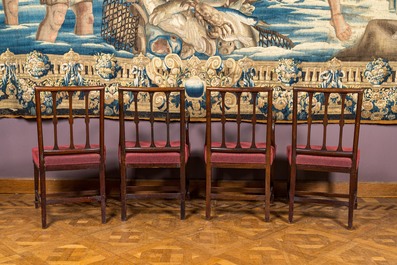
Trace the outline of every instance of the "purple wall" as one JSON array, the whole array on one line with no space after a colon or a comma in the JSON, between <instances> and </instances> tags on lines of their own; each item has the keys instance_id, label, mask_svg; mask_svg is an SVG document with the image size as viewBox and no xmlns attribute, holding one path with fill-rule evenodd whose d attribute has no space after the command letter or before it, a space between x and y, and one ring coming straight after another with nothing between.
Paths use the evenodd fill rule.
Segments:
<instances>
[{"instance_id":1,"label":"purple wall","mask_svg":"<svg viewBox=\"0 0 397 265\"><path fill-rule=\"evenodd\" d=\"M360 181L371 182L397 182L396 174L394 171L394 163L397 163L395 153L397 149L397 141L393 140L394 135L397 135L397 126L387 125L364 125L361 126L360 144L361 156L359 175ZM35 120L32 120L0 118L0 178L32 178L33 174L33 167L31 159L31 148L37 144ZM192 155L189 165L188 171L193 179L204 179L203 145L204 143L205 127L205 123L190 123L190 137L192 148ZM285 151L286 147L291 142L291 126L286 124L277 124L276 131L277 155L275 179L286 179L288 168ZM117 159L118 129L118 122L114 120L105 120L106 129L105 140L107 148L107 177L117 177L118 164ZM339 175L332 179L339 180ZM54 175L57 177L62 177L62 175Z\"/></svg>"}]
</instances>

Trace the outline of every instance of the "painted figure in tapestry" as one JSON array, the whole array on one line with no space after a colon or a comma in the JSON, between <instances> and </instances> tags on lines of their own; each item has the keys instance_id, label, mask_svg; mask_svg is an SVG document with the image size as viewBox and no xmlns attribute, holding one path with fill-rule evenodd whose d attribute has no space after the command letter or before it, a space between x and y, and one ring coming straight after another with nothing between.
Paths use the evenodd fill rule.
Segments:
<instances>
[{"instance_id":1,"label":"painted figure in tapestry","mask_svg":"<svg viewBox=\"0 0 397 265\"><path fill-rule=\"evenodd\" d=\"M42 41L55 42L59 31L65 19L66 14L68 7L71 7L76 17L75 27L74 31L76 35L86 35L93 34L93 30L94 18L93 11L92 0L40 0L40 4L46 5L46 13L45 17L39 26L36 35L36 39Z\"/></svg>"},{"instance_id":2,"label":"painted figure in tapestry","mask_svg":"<svg viewBox=\"0 0 397 265\"><path fill-rule=\"evenodd\" d=\"M140 5L136 4L133 5L145 22L150 22L138 29L138 51L145 52L144 48L156 55L162 55L172 52L179 52L182 58L187 58L196 52L208 55L213 55L217 52L222 55L230 54L236 49L244 47L254 47L258 45L258 31L253 27L259 25L266 26L264 22L248 16L256 9L252 4L255 0L232 1L226 0L207 0L203 1L193 0L174 0L170 1L160 0L143 0ZM39 26L36 35L36 39L42 41L55 42L59 31L64 21L68 6L72 9L76 16L75 35L86 35L93 34L93 26L94 18L92 10L92 0L40 0L41 4L46 5L46 14ZM335 27L336 36L342 41L350 39L351 34L351 28L344 20L341 10L339 0L328 0L331 11L331 24ZM18 0L2 0L5 14L5 23L9 25L18 25ZM164 38L168 33L175 34L175 36ZM142 27L147 27L143 31ZM148 36L143 36L146 32Z\"/></svg>"},{"instance_id":3,"label":"painted figure in tapestry","mask_svg":"<svg viewBox=\"0 0 397 265\"><path fill-rule=\"evenodd\" d=\"M136 53L147 51L157 56L163 56L170 53L177 53L183 58L187 58L196 53L203 54L210 56L217 54L222 55L230 55L235 49L257 47L260 36L258 29L270 26L265 22L252 16L255 0L205 0L201 1L195 0L143 0L138 2L132 1L131 12L140 17L141 23L138 27L138 36L136 41L139 47ZM351 26L345 21L341 8L340 0L327 0L331 11L331 17L330 22L334 29L337 38L341 41L348 41L352 34ZM103 7L109 14L108 6ZM119 34L123 32L115 29ZM118 24L113 22L112 26ZM114 20L119 18L114 16Z\"/></svg>"},{"instance_id":4,"label":"painted figure in tapestry","mask_svg":"<svg viewBox=\"0 0 397 265\"><path fill-rule=\"evenodd\" d=\"M340 0L328 0L331 12L331 25L334 27L336 36L339 40L344 41L349 40L352 34L352 31L350 26L345 20L341 9Z\"/></svg>"},{"instance_id":5,"label":"painted figure in tapestry","mask_svg":"<svg viewBox=\"0 0 397 265\"><path fill-rule=\"evenodd\" d=\"M158 56L163 56L170 53L177 53L183 58L188 58L196 52L210 56L217 54L226 55L231 53L237 48L257 46L259 35L258 30L253 26L266 26L266 23L250 16L254 8L249 1L232 1L220 0L216 1L210 0L201 1L193 0L174 0L170 1L160 0L144 0L137 3L132 3L131 8L132 12L140 17L139 20L145 22L139 24L137 29L138 35L137 42L140 43L137 53L147 51ZM105 23L112 25L119 25L113 21L118 19L118 13L114 13L114 17L108 17ZM109 9L112 4L104 7L106 13L110 13ZM121 34L122 30L113 29ZM115 36L121 39L124 36Z\"/></svg>"},{"instance_id":6,"label":"painted figure in tapestry","mask_svg":"<svg viewBox=\"0 0 397 265\"><path fill-rule=\"evenodd\" d=\"M253 7L245 1L239 5L234 2L228 3L228 1L213 1L209 0L200 2L196 0L189 1L183 0L175 0L167 2L162 0L158 1L142 1L149 12L148 38L149 48L154 54L158 53L157 48L161 42L161 38L155 35L156 31L170 32L181 38L181 58L188 58L196 52L211 56L217 52L222 55L226 55L232 53L236 48L247 47L254 47L258 44L259 35L258 31L254 28L257 24L266 25L265 23L254 18L246 15L240 11L241 7L246 7L242 10L253 10Z\"/></svg>"},{"instance_id":7,"label":"painted figure in tapestry","mask_svg":"<svg viewBox=\"0 0 397 265\"><path fill-rule=\"evenodd\" d=\"M18 53L29 53L33 48L45 52L49 51L62 54L72 48L83 54L90 54L92 50L101 47L101 52L113 53L117 56L129 56L140 53L163 57L170 53L175 53L184 58L188 58L194 54L202 57L216 55L240 58L246 56L259 60L277 60L281 58L294 58L304 61L324 61L336 56L343 60L365 60L370 57L387 55L389 59L395 59L395 27L396 13L388 10L389 2L386 0L370 1L324 0L320 1L308 0L148 0L105 0L101 1L83 0L2 0L2 8L4 12L0 12L0 17L5 25L12 26L8 29L0 28L2 36L6 41L0 47L1 51L11 48ZM105 23L104 14L109 11L105 2L111 6L122 5L126 12L140 18L137 25L128 25L122 30L116 32L115 38L134 46L133 49L123 49L108 41L102 34L101 24ZM126 17L115 15L107 17L108 21L114 20L110 27L124 21ZM286 41L287 45L281 45L275 42L271 43L276 37ZM270 44L263 45L262 37L269 34ZM365 41L371 33L376 35L376 41ZM75 20L75 23L64 23L66 18ZM380 40L384 37L390 40L386 44ZM37 40L48 43L32 42L32 36ZM62 45L50 47L51 43L58 43ZM70 10L74 13L74 17L68 17ZM388 20L387 24L383 23L379 18ZM77 36L88 36L90 40L83 38ZM94 27L94 15L97 20ZM13 27L20 23L22 27ZM12 37L18 35L18 41ZM376 13L371 9L376 6ZM374 48L365 49L369 45ZM131 28L136 27L136 32Z\"/></svg>"},{"instance_id":8,"label":"painted figure in tapestry","mask_svg":"<svg viewBox=\"0 0 397 265\"><path fill-rule=\"evenodd\" d=\"M2 0L5 17L5 24L10 25L18 25L18 0Z\"/></svg>"},{"instance_id":9,"label":"painted figure in tapestry","mask_svg":"<svg viewBox=\"0 0 397 265\"><path fill-rule=\"evenodd\" d=\"M74 31L76 35L88 35L93 34L94 17L93 12L92 0L40 0L40 4L45 5L46 7L46 14L39 26L36 35L36 39L40 41L55 42L58 35L58 33L64 22L67 10L70 7L75 14L76 18L75 27ZM18 0L3 0L3 4L5 16L5 23L8 25L18 25Z\"/></svg>"},{"instance_id":10,"label":"painted figure in tapestry","mask_svg":"<svg viewBox=\"0 0 397 265\"><path fill-rule=\"evenodd\" d=\"M226 36L232 30L230 22L225 24L225 20L230 19L230 12L215 14L221 12L212 7L223 7L239 11L249 16L255 8L250 4L256 1L235 1L221 0L217 1L211 0L204 1L192 0L160 1L149 1L147 0L142 2L146 9L148 15L153 16L152 23L161 28L169 21L171 15L182 13L184 20L188 21L186 12L186 7L192 7L195 11L195 15L203 27L204 21L208 23L212 26L208 35L212 39L216 39L213 33L222 35L217 43L220 49L220 54L229 54L242 43L244 47L251 47L257 44L254 32L243 41L236 45L235 40L231 41L224 40L231 38ZM46 15L43 21L41 22L36 35L36 39L44 41L55 42L58 32L64 21L67 9L70 6L76 16L75 34L82 35L93 34L93 23L94 17L92 13L92 0L40 0L41 4L46 5ZM348 40L352 34L350 26L346 23L343 17L340 6L340 0L328 0L331 11L331 24L335 28L336 36L343 41ZM18 25L18 0L2 0L5 14L5 23L8 25ZM214 49L214 45L212 40L205 40L201 39L202 43L196 50L210 55ZM257 22L249 21L242 22L240 16L235 16L231 18L238 18L244 27ZM186 42L186 53L189 54L195 49L195 45L191 46ZM170 27L173 31L178 30L179 27L174 28ZM192 39L192 35L184 39ZM159 11L164 14L159 16Z\"/></svg>"}]
</instances>

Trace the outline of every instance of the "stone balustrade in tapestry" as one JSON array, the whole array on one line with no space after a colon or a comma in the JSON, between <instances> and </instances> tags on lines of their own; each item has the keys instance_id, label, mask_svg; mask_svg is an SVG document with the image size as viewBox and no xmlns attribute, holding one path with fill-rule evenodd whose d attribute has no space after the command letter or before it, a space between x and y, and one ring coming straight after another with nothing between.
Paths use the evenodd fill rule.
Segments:
<instances>
[{"instance_id":1,"label":"stone balustrade in tapestry","mask_svg":"<svg viewBox=\"0 0 397 265\"><path fill-rule=\"evenodd\" d=\"M18 117L31 118L35 117L34 87L38 85L43 86L106 85L105 113L108 118L117 118L118 113L117 92L118 86L182 86L186 88L187 108L192 120L201 121L205 116L205 88L209 86L233 86L238 87L269 86L274 88L273 110L278 122L289 122L291 118L291 90L294 86L307 87L328 87L339 89L346 87L358 87L365 90L362 118L362 122L392 124L397 123L396 62L389 62L381 58L368 62L342 62L334 58L327 62L300 62L293 59L282 59L278 61L256 61L246 58L235 60L231 58L225 59L215 55L203 61L194 56L184 61L177 54L170 54L162 58L137 55L130 59L116 57L112 54L100 53L94 56L81 55L71 50L63 55L54 55L33 51L28 54L16 55L8 50L0 55L0 117ZM245 104L250 104L253 99L257 101L259 109L267 104L265 97L255 99L248 96L243 99ZM228 108L235 108L234 95L229 95ZM161 111L163 97L158 95L158 110ZM355 98L350 98L354 107ZM144 107L144 96L140 101ZM61 97L58 104L62 104ZM339 101L334 100L334 105ZM75 100L79 100L78 94Z\"/></svg>"}]
</instances>

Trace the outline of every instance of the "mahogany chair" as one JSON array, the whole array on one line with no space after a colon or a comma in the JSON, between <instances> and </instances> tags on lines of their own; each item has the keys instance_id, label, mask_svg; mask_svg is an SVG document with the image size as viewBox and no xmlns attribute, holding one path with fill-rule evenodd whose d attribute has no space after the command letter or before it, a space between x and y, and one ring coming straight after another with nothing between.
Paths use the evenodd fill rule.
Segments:
<instances>
[{"instance_id":1,"label":"mahogany chair","mask_svg":"<svg viewBox=\"0 0 397 265\"><path fill-rule=\"evenodd\" d=\"M265 220L270 221L271 183L272 167L275 156L274 122L272 112L272 88L264 87L237 88L231 87L226 88L208 87L206 91L206 141L205 152L206 174L206 219L211 218L211 201L220 199L229 200L257 200L265 202ZM263 187L253 187L245 184L250 181L242 178L244 185L240 187L227 187L227 185L220 185L214 181L212 174L213 168L258 169L263 170Z\"/></svg>"},{"instance_id":2,"label":"mahogany chair","mask_svg":"<svg viewBox=\"0 0 397 265\"><path fill-rule=\"evenodd\" d=\"M358 149L363 89L351 89L297 88L293 89L293 105L292 144L287 147L287 153L290 166L289 193L289 221L293 222L294 202L299 201L315 203L325 203L337 205L348 206L348 229L352 228L353 222L353 210L357 204L358 169L360 154L359 147ZM297 170L324 172L339 172L349 174L349 193L314 192L310 191L295 191ZM314 123L319 123L318 127L322 128L322 135L314 132ZM307 106L302 107L297 104L302 103ZM334 121L335 125L328 126ZM349 118L353 123L347 122ZM336 131L331 130L336 127Z\"/></svg>"},{"instance_id":3,"label":"mahogany chair","mask_svg":"<svg viewBox=\"0 0 397 265\"><path fill-rule=\"evenodd\" d=\"M124 222L127 217L127 199L176 199L180 201L180 218L185 220L186 178L185 168L190 152L188 133L188 121L185 110L185 93L184 88L132 87L119 87L119 122L120 126L119 157L121 180L121 218ZM127 180L127 168L137 169L144 168L179 168L179 184L171 184L172 180L164 181L164 185L152 185L139 182L136 176L131 181Z\"/></svg>"},{"instance_id":4,"label":"mahogany chair","mask_svg":"<svg viewBox=\"0 0 397 265\"><path fill-rule=\"evenodd\" d=\"M71 87L36 87L35 92L38 145L32 149L32 155L34 167L35 206L41 205L42 227L47 228L46 210L48 205L54 204L84 202L100 202L102 223L106 222L105 168L104 121L104 87L99 86L85 87L76 86ZM83 170L96 168L99 172L99 181L98 190L89 190L48 194L46 184L46 171ZM44 121L47 118L52 120L52 126ZM83 130L83 135L79 133Z\"/></svg>"}]
</instances>

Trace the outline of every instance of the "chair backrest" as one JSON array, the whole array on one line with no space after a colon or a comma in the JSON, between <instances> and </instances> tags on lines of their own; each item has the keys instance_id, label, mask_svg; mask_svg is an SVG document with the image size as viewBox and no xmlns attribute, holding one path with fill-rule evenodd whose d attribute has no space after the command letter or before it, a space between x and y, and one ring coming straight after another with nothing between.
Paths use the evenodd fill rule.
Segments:
<instances>
[{"instance_id":1,"label":"chair backrest","mask_svg":"<svg viewBox=\"0 0 397 265\"><path fill-rule=\"evenodd\" d=\"M362 89L349 89L345 88L341 89L331 88L294 88L293 93L293 115L292 119L293 123L292 138L292 158L294 163L296 155L303 154L321 156L342 157L350 158L353 162L357 160L359 136L363 91ZM322 134L314 133L313 127L317 122L322 129ZM329 124L339 124L337 134L331 127L336 128ZM298 131L298 126L303 124L307 127ZM313 144L313 137L319 138ZM357 163L352 163L354 169ZM335 148L328 148L332 146Z\"/></svg>"},{"instance_id":2,"label":"chair backrest","mask_svg":"<svg viewBox=\"0 0 397 265\"><path fill-rule=\"evenodd\" d=\"M81 154L99 154L103 160L104 158L104 87L100 86L82 86L54 87L48 86L44 87L35 87L36 114L39 155L40 163L44 163L44 156L68 155ZM46 136L43 130L43 119L52 119L52 127L53 137ZM98 119L99 123L99 129L91 130L90 119ZM63 130L59 128L59 119L67 121L69 129ZM79 131L83 129L85 132L85 139L81 139L80 135L76 136L75 130L77 126ZM79 126L81 123L76 123L76 119L84 120L85 126ZM44 148L44 146L52 146L52 148ZM51 145L47 144L51 141Z\"/></svg>"},{"instance_id":3,"label":"chair backrest","mask_svg":"<svg viewBox=\"0 0 397 265\"><path fill-rule=\"evenodd\" d=\"M187 128L185 105L185 92L184 88L176 87L119 87L119 105L120 143L122 159L129 152L179 152L181 155L181 163L185 162L186 126ZM133 146L126 146L126 141L133 141Z\"/></svg>"},{"instance_id":4,"label":"chair backrest","mask_svg":"<svg viewBox=\"0 0 397 265\"><path fill-rule=\"evenodd\" d=\"M267 157L267 161L270 161L270 152L266 152L274 143L273 126L272 103L273 96L271 87L249 87L245 88L225 87L220 88L216 87L208 87L206 90L206 132L207 158L209 160L210 153L214 151L236 153L266 153ZM213 142L220 142L219 147L210 147ZM266 124L260 134L257 131L262 124ZM266 147L256 145L259 142L266 142ZM243 141L245 145L242 146Z\"/></svg>"}]
</instances>

